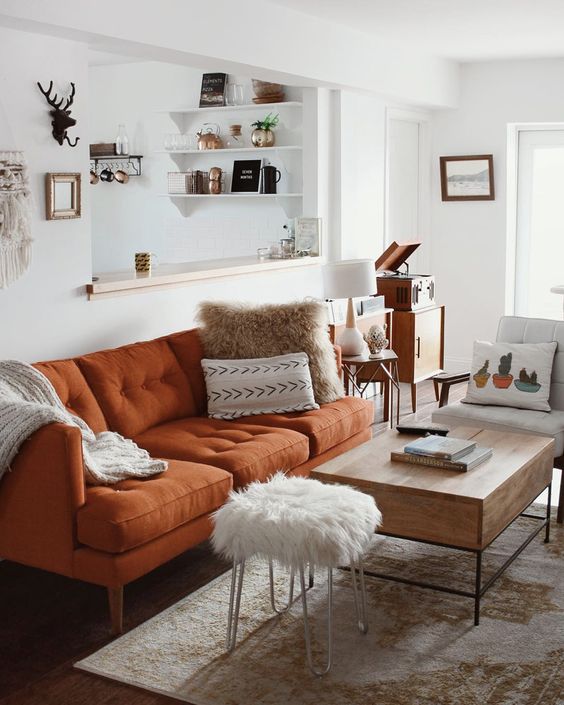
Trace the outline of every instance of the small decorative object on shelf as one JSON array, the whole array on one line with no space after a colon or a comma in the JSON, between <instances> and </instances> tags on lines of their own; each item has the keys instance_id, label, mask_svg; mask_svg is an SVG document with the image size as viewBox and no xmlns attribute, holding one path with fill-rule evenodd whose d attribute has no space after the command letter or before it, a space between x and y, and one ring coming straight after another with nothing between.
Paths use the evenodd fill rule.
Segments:
<instances>
[{"instance_id":1,"label":"small decorative object on shelf","mask_svg":"<svg viewBox=\"0 0 564 705\"><path fill-rule=\"evenodd\" d=\"M369 357L372 359L377 359L382 357L382 351L389 346L389 340L384 336L387 326L385 323L383 326L376 324L370 327L367 333L365 333L363 337L369 348Z\"/></svg>"},{"instance_id":2,"label":"small decorative object on shelf","mask_svg":"<svg viewBox=\"0 0 564 705\"><path fill-rule=\"evenodd\" d=\"M233 83L228 83L226 93L226 105L231 106L236 106L243 105L244 100L243 93L243 87L241 84Z\"/></svg>"},{"instance_id":3,"label":"small decorative object on shelf","mask_svg":"<svg viewBox=\"0 0 564 705\"><path fill-rule=\"evenodd\" d=\"M238 148L240 149L246 147L245 140L241 132L241 124L233 124L229 126L229 137L227 138L226 145L227 148Z\"/></svg>"},{"instance_id":4,"label":"small decorative object on shelf","mask_svg":"<svg viewBox=\"0 0 564 705\"><path fill-rule=\"evenodd\" d=\"M277 194L277 185L281 177L281 172L274 165L266 165L261 168L262 173L261 188L261 192L265 194Z\"/></svg>"},{"instance_id":5,"label":"small decorative object on shelf","mask_svg":"<svg viewBox=\"0 0 564 705\"><path fill-rule=\"evenodd\" d=\"M73 103L75 92L75 84L71 82L71 91L63 108L64 97L57 101L57 93L51 98L51 92L53 88L53 81L50 81L49 88L45 91L39 81L37 84L40 90L45 97L49 105L53 109L49 112L52 118L52 134L55 140L62 146L66 140L71 147L76 147L80 138L76 137L74 143L70 141L67 133L68 129L76 125L76 119L72 118L70 108Z\"/></svg>"},{"instance_id":6,"label":"small decorative object on shelf","mask_svg":"<svg viewBox=\"0 0 564 705\"><path fill-rule=\"evenodd\" d=\"M118 127L118 134L117 132L115 147L116 145L116 155L120 156L129 154L129 139L124 124L119 124Z\"/></svg>"},{"instance_id":7,"label":"small decorative object on shelf","mask_svg":"<svg viewBox=\"0 0 564 705\"><path fill-rule=\"evenodd\" d=\"M209 193L213 195L217 195L222 193L222 169L218 167L212 167L209 172Z\"/></svg>"},{"instance_id":8,"label":"small decorative object on shelf","mask_svg":"<svg viewBox=\"0 0 564 705\"><path fill-rule=\"evenodd\" d=\"M252 99L255 104L263 104L281 102L284 100L284 93L283 86L278 83L267 82L256 79L252 79L253 90L256 97Z\"/></svg>"},{"instance_id":9,"label":"small decorative object on shelf","mask_svg":"<svg viewBox=\"0 0 564 705\"><path fill-rule=\"evenodd\" d=\"M281 238L280 241L280 254L283 259L291 258L294 254L294 242L293 238Z\"/></svg>"},{"instance_id":10,"label":"small decorative object on shelf","mask_svg":"<svg viewBox=\"0 0 564 705\"><path fill-rule=\"evenodd\" d=\"M260 179L262 163L261 159L253 160L234 160L233 173L231 188L231 193L259 193Z\"/></svg>"},{"instance_id":11,"label":"small decorative object on shelf","mask_svg":"<svg viewBox=\"0 0 564 705\"><path fill-rule=\"evenodd\" d=\"M152 268L153 258L156 257L154 253L150 252L136 252L134 258L135 270L137 273L141 273L150 274Z\"/></svg>"},{"instance_id":12,"label":"small decorative object on shelf","mask_svg":"<svg viewBox=\"0 0 564 705\"><path fill-rule=\"evenodd\" d=\"M296 252L308 254L314 256L319 256L321 252L321 218L297 217L295 223L295 246Z\"/></svg>"},{"instance_id":13,"label":"small decorative object on shelf","mask_svg":"<svg viewBox=\"0 0 564 705\"><path fill-rule=\"evenodd\" d=\"M89 145L90 158L102 157L109 156L116 156L116 143L95 143Z\"/></svg>"},{"instance_id":14,"label":"small decorative object on shelf","mask_svg":"<svg viewBox=\"0 0 564 705\"><path fill-rule=\"evenodd\" d=\"M220 107L225 105L225 95L227 80L227 74L223 73L207 73L202 76L201 92L199 106L200 108L215 107Z\"/></svg>"},{"instance_id":15,"label":"small decorative object on shelf","mask_svg":"<svg viewBox=\"0 0 564 705\"><path fill-rule=\"evenodd\" d=\"M221 149L223 148L223 143L220 136L220 129L218 124L214 123L204 123L204 126L197 132L198 142L198 150L202 151L206 150Z\"/></svg>"},{"instance_id":16,"label":"small decorative object on shelf","mask_svg":"<svg viewBox=\"0 0 564 705\"><path fill-rule=\"evenodd\" d=\"M275 143L275 138L273 130L279 123L279 116L277 113L274 117L270 112L264 119L253 122L251 126L255 128L251 135L251 141L255 147L272 147Z\"/></svg>"}]
</instances>

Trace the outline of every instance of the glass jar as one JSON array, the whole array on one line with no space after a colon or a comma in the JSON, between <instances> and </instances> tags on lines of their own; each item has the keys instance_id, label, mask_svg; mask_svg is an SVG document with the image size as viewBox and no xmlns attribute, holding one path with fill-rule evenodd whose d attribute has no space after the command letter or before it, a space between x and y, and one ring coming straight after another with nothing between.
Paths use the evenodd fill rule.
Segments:
<instances>
[{"instance_id":1,"label":"glass jar","mask_svg":"<svg viewBox=\"0 0 564 705\"><path fill-rule=\"evenodd\" d=\"M234 124L229 126L229 136L227 137L226 144L227 148L242 148L246 147L245 141L241 131L242 126L239 124Z\"/></svg>"},{"instance_id":2,"label":"glass jar","mask_svg":"<svg viewBox=\"0 0 564 705\"><path fill-rule=\"evenodd\" d=\"M129 139L124 124L118 124L118 132L116 138L116 155L129 155Z\"/></svg>"},{"instance_id":3,"label":"glass jar","mask_svg":"<svg viewBox=\"0 0 564 705\"><path fill-rule=\"evenodd\" d=\"M282 238L280 241L280 251L281 257L286 258L291 258L294 253L294 240L291 238Z\"/></svg>"}]
</instances>

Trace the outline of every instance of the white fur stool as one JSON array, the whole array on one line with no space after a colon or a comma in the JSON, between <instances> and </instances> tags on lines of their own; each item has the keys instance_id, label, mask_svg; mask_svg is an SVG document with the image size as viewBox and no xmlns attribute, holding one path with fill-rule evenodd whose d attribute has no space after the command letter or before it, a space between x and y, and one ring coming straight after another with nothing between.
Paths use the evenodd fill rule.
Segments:
<instances>
[{"instance_id":1,"label":"white fur stool","mask_svg":"<svg viewBox=\"0 0 564 705\"><path fill-rule=\"evenodd\" d=\"M372 497L344 485L327 485L315 480L298 477L287 478L279 472L267 483L254 482L241 492L232 492L227 503L214 514L215 525L212 541L215 550L233 563L226 647L231 651L235 647L245 564L246 559L256 556L269 561L271 605L278 614L287 610L293 600L294 573L299 573L303 611L306 649L309 668L316 675L323 675L331 669L332 659L332 568L350 564L354 599L359 629L365 634L367 630L366 613L366 599L362 558L382 517ZM328 575L328 628L327 665L321 672L313 667L307 607L305 572L306 563L310 571L309 587L313 587L313 571L315 567L326 568ZM290 570L290 597L287 605L281 609L276 607L274 595L273 560ZM360 600L358 594L357 573L360 586Z\"/></svg>"}]
</instances>

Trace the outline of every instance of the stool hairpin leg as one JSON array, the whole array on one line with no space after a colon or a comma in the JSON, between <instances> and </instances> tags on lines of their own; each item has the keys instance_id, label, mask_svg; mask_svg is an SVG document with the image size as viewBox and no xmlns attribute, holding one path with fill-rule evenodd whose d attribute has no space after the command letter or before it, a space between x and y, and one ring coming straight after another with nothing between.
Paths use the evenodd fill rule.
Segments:
<instances>
[{"instance_id":1,"label":"stool hairpin leg","mask_svg":"<svg viewBox=\"0 0 564 705\"><path fill-rule=\"evenodd\" d=\"M236 643L242 589L245 565L245 560L233 563L229 606L227 627L226 648L229 652L233 651Z\"/></svg>"},{"instance_id":2,"label":"stool hairpin leg","mask_svg":"<svg viewBox=\"0 0 564 705\"><path fill-rule=\"evenodd\" d=\"M366 590L364 572L362 560L359 560L358 563L352 560L350 566L354 600L355 607L358 623L358 627L361 633L366 634L368 630L366 599ZM358 578L360 585L360 598L359 595L359 589L357 583L357 570L358 572Z\"/></svg>"},{"instance_id":3,"label":"stool hairpin leg","mask_svg":"<svg viewBox=\"0 0 564 705\"><path fill-rule=\"evenodd\" d=\"M328 567L328 603L327 608L328 612L327 619L327 664L325 668L319 671L314 668L312 660L311 641L307 608L306 585L303 564L300 568L300 584L303 610L304 628L304 633L308 666L311 672L316 676L322 676L330 671L332 664L333 647L332 638L332 604L333 600L332 577L332 569Z\"/></svg>"},{"instance_id":4,"label":"stool hairpin leg","mask_svg":"<svg viewBox=\"0 0 564 705\"><path fill-rule=\"evenodd\" d=\"M288 602L284 607L278 608L276 605L274 587L274 569L272 559L269 563L270 597L272 609L279 615L285 613L293 603L294 597L294 569L291 569L290 576L290 586Z\"/></svg>"}]
</instances>

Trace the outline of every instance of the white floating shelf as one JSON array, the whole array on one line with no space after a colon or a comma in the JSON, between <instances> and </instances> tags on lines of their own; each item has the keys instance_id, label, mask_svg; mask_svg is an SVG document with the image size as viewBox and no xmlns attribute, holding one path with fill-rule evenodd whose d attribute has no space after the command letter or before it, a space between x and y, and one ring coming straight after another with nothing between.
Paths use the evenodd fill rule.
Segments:
<instances>
[{"instance_id":1,"label":"white floating shelf","mask_svg":"<svg viewBox=\"0 0 564 705\"><path fill-rule=\"evenodd\" d=\"M236 193L214 194L174 194L165 193L157 195L160 197L179 198L195 198L199 199L204 198L222 199L231 198L300 198L304 195L301 193L280 193L272 194L250 193Z\"/></svg>"},{"instance_id":2,"label":"white floating shelf","mask_svg":"<svg viewBox=\"0 0 564 705\"><path fill-rule=\"evenodd\" d=\"M229 106L208 107L204 108L194 107L181 107L168 109L158 110L157 113L179 113L183 114L202 113L241 111L257 110L262 111L283 108L301 108L303 104L298 101L287 101L283 102L260 104L252 104Z\"/></svg>"},{"instance_id":3,"label":"white floating shelf","mask_svg":"<svg viewBox=\"0 0 564 705\"><path fill-rule=\"evenodd\" d=\"M155 153L160 154L167 154L173 156L178 154L199 156L204 155L208 156L209 155L233 153L257 153L291 151L301 151L303 146L297 145L283 145L285 146L263 147L225 148L219 149L197 150L155 150Z\"/></svg>"}]
</instances>

